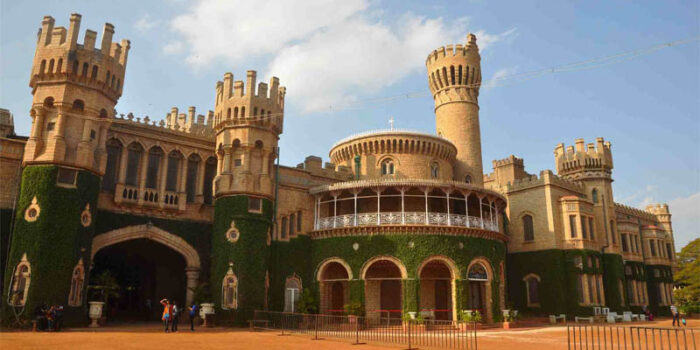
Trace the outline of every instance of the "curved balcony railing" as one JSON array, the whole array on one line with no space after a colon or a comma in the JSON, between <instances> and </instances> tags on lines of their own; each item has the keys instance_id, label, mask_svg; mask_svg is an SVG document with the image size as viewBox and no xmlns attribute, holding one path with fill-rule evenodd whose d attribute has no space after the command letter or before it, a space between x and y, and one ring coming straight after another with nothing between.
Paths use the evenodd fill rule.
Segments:
<instances>
[{"instance_id":1,"label":"curved balcony railing","mask_svg":"<svg viewBox=\"0 0 700 350\"><path fill-rule=\"evenodd\" d=\"M380 213L363 213L342 215L320 218L317 227L318 230L348 227L385 225L428 225L453 226L483 229L491 231L498 232L499 228L497 222L482 218L457 214L438 213L434 212L403 212L403 216L401 212L384 212Z\"/></svg>"}]
</instances>

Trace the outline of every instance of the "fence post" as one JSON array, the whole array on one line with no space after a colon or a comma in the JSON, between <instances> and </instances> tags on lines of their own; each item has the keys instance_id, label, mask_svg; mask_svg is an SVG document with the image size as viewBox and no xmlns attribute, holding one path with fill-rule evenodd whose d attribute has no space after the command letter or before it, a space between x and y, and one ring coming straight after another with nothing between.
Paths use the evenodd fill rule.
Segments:
<instances>
[{"instance_id":1,"label":"fence post","mask_svg":"<svg viewBox=\"0 0 700 350\"><path fill-rule=\"evenodd\" d=\"M571 344L569 324L567 322L567 349L570 350L571 350Z\"/></svg>"},{"instance_id":2,"label":"fence post","mask_svg":"<svg viewBox=\"0 0 700 350\"><path fill-rule=\"evenodd\" d=\"M360 317L356 317L355 320L355 344L360 344L359 339L359 327Z\"/></svg>"},{"instance_id":3,"label":"fence post","mask_svg":"<svg viewBox=\"0 0 700 350\"><path fill-rule=\"evenodd\" d=\"M408 333L407 337L408 347L409 350L412 349L411 342L411 324L412 324L411 320L409 320L407 321L408 325Z\"/></svg>"},{"instance_id":4,"label":"fence post","mask_svg":"<svg viewBox=\"0 0 700 350\"><path fill-rule=\"evenodd\" d=\"M315 335L314 340L318 340L318 329L319 315L314 315L315 322Z\"/></svg>"}]
</instances>

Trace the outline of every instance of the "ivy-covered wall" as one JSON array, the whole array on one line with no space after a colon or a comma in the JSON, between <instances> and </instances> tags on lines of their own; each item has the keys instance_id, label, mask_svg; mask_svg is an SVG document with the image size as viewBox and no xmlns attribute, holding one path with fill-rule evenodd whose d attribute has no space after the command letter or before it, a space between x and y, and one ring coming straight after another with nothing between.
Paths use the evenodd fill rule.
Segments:
<instances>
[{"instance_id":1,"label":"ivy-covered wall","mask_svg":"<svg viewBox=\"0 0 700 350\"><path fill-rule=\"evenodd\" d=\"M302 280L302 288L308 289L317 296L317 289L318 285L314 282L313 269L311 265L311 238L307 235L301 235L286 241L274 241L271 245L270 272L270 288L268 298L269 310L280 311L284 310L284 299L285 283L287 278L295 274Z\"/></svg>"},{"instance_id":2,"label":"ivy-covered wall","mask_svg":"<svg viewBox=\"0 0 700 350\"><path fill-rule=\"evenodd\" d=\"M660 265L645 265L646 269L647 284L647 288L649 300L649 307L652 313L656 315L666 316L670 316L670 308L667 306L659 306L662 300L659 291L659 283L673 283L672 272L671 267Z\"/></svg>"},{"instance_id":3,"label":"ivy-covered wall","mask_svg":"<svg viewBox=\"0 0 700 350\"><path fill-rule=\"evenodd\" d=\"M490 263L493 274L491 295L493 302L492 306L493 316L499 316L503 305L499 305L499 265L505 258L505 247L503 242L471 237L439 235L417 235L397 234L338 237L312 240L312 257L311 265L314 277L323 259L338 257L346 261L351 267L354 279L359 279L361 269L364 263L375 256L384 255L390 255L400 260L406 267L408 278L404 283L403 311L418 311L419 299L419 283L417 273L419 265L431 256L443 255L448 257L454 261L460 271L460 275L457 281L457 303L456 308L460 310L466 307L466 295L467 288L460 288L466 278L467 268L470 262L477 257L485 257ZM364 281L350 281L350 300L364 302ZM357 251L352 247L355 242L359 245Z\"/></svg>"},{"instance_id":4,"label":"ivy-covered wall","mask_svg":"<svg viewBox=\"0 0 700 350\"><path fill-rule=\"evenodd\" d=\"M611 311L619 312L626 311L625 306L622 305L622 293L625 293L624 288L625 279L624 272L624 263L621 255L617 254L602 254L602 261L603 277L605 296L605 302L607 307L609 307ZM620 282L622 282L622 290L620 287Z\"/></svg>"},{"instance_id":5,"label":"ivy-covered wall","mask_svg":"<svg viewBox=\"0 0 700 350\"><path fill-rule=\"evenodd\" d=\"M2 304L2 312L3 322L11 321L13 310L8 304L9 285L15 268L25 253L31 266L31 279L29 291L25 306L15 310L24 318L32 318L35 307L42 304L56 303L65 305L65 324L79 324L86 321L86 306L74 307L67 305L73 269L81 258L89 267L91 240L94 232L95 214L100 181L99 177L89 172L79 171L77 175L77 184L75 188L60 187L56 185L58 167L48 166L28 166L23 172L14 230L12 237L8 263L6 268ZM37 221L29 222L24 219L24 212L36 196L40 211ZM92 223L89 227L82 226L80 218L85 207L89 202L93 218Z\"/></svg>"},{"instance_id":6,"label":"ivy-covered wall","mask_svg":"<svg viewBox=\"0 0 700 350\"><path fill-rule=\"evenodd\" d=\"M265 301L265 278L269 265L270 249L267 243L268 239L268 233L272 225L272 202L266 199L262 199L262 213L248 212L248 196L242 195L216 198L213 231L211 238L212 252L211 256L210 283L213 298L216 305L217 318L223 323L244 324L253 317L253 311L263 309ZM238 280L238 310L226 310L221 308L223 279L229 268L229 263L233 264L232 268ZM226 233L234 220L240 236L234 244L226 239Z\"/></svg>"},{"instance_id":7,"label":"ivy-covered wall","mask_svg":"<svg viewBox=\"0 0 700 350\"><path fill-rule=\"evenodd\" d=\"M11 234L13 209L0 209L0 291L4 290L4 279L7 259L9 252L9 242Z\"/></svg>"}]
</instances>

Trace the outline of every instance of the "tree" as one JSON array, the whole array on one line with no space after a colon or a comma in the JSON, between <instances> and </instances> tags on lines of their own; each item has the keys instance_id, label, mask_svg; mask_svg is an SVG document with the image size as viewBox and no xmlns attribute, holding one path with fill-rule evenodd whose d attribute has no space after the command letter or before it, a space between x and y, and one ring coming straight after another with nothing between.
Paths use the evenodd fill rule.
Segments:
<instances>
[{"instance_id":1,"label":"tree","mask_svg":"<svg viewBox=\"0 0 700 350\"><path fill-rule=\"evenodd\" d=\"M700 237L682 248L681 252L677 253L677 258L678 270L674 276L674 282L679 288L674 292L674 296L682 307L687 306L693 306L697 307L700 303Z\"/></svg>"}]
</instances>

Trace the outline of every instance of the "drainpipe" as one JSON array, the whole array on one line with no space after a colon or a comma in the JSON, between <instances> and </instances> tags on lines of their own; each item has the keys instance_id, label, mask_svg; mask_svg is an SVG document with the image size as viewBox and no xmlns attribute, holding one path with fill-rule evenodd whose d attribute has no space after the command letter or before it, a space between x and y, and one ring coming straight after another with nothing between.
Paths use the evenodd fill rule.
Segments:
<instances>
[{"instance_id":1,"label":"drainpipe","mask_svg":"<svg viewBox=\"0 0 700 350\"><path fill-rule=\"evenodd\" d=\"M273 229L271 235L272 236L277 234L277 206L278 200L279 178L280 151L280 147L278 145L277 150L277 156L275 174L275 193L273 205L273 212L272 225ZM279 271L279 254L275 254L274 258L275 262L275 272ZM273 237L270 237L270 242L272 247ZM268 310L270 309L269 300L268 302ZM271 281L273 276L270 276Z\"/></svg>"},{"instance_id":2,"label":"drainpipe","mask_svg":"<svg viewBox=\"0 0 700 350\"><path fill-rule=\"evenodd\" d=\"M601 199L603 207L603 214L606 242L606 243L601 249L601 271L603 278L603 287L605 291L604 283L605 281L605 268L604 257L605 251L610 245L610 239L608 233L607 207L604 194L601 194ZM608 304L608 298L606 298L606 304ZM610 234L614 234L614 230L613 232ZM603 291L603 297L605 294Z\"/></svg>"}]
</instances>

